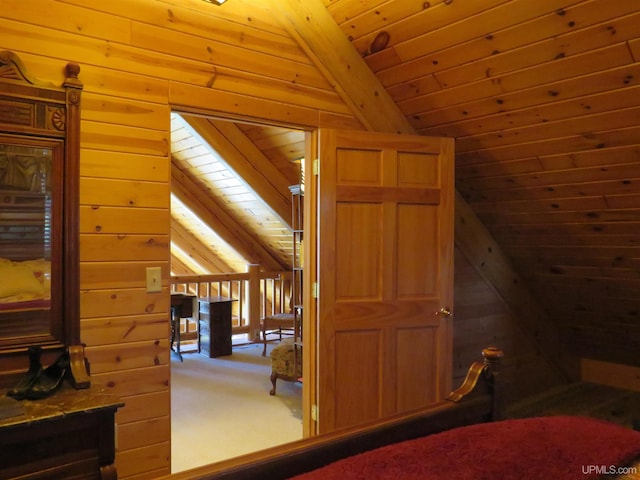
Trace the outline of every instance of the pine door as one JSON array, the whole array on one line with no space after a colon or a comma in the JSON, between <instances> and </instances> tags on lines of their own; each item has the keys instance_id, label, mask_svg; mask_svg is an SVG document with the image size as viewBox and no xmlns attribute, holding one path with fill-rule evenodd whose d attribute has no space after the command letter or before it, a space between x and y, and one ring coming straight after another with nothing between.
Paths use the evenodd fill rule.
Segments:
<instances>
[{"instance_id":1,"label":"pine door","mask_svg":"<svg viewBox=\"0 0 640 480\"><path fill-rule=\"evenodd\" d=\"M320 130L318 134L319 153L317 187L318 200L317 247L318 254L317 347L317 432L321 433L410 410L440 400L449 393L451 385L451 317L437 313L452 306L453 274L453 139L350 131Z\"/></svg>"}]
</instances>

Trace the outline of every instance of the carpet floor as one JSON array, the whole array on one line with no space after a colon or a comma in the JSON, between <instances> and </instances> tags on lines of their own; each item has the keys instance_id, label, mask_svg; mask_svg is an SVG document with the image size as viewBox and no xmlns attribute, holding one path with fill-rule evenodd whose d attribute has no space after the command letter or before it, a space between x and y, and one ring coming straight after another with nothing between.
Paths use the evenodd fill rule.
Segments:
<instances>
[{"instance_id":1,"label":"carpet floor","mask_svg":"<svg viewBox=\"0 0 640 480\"><path fill-rule=\"evenodd\" d=\"M262 344L250 344L241 346L233 346L233 355L211 359L196 353L183 354L183 363L173 354L171 361L171 383L172 473L178 472L297 440L302 439L302 413L301 408L302 384L278 380L276 396L270 396L270 360L268 354L262 358Z\"/></svg>"}]
</instances>

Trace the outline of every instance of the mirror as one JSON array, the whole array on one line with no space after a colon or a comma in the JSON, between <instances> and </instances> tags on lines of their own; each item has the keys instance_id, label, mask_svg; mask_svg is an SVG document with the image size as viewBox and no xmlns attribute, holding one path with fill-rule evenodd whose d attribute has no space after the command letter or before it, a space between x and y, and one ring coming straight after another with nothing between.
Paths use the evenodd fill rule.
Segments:
<instances>
[{"instance_id":1,"label":"mirror","mask_svg":"<svg viewBox=\"0 0 640 480\"><path fill-rule=\"evenodd\" d=\"M80 96L82 85L78 79L79 67L75 64L67 64L66 79L61 88L32 79L17 56L5 50L0 55L0 356L13 357L25 355L29 346L40 346L45 350L69 349L76 386L89 386L79 334L79 306L78 207ZM0 360L0 372L8 370Z\"/></svg>"},{"instance_id":2,"label":"mirror","mask_svg":"<svg viewBox=\"0 0 640 480\"><path fill-rule=\"evenodd\" d=\"M0 346L20 346L28 337L34 343L54 341L61 338L60 322L54 321L59 307L61 278L60 273L61 259L60 236L54 236L53 232L60 231L60 209L53 208L62 200L60 185L60 166L63 158L62 143L40 142L25 138L0 135Z\"/></svg>"}]
</instances>

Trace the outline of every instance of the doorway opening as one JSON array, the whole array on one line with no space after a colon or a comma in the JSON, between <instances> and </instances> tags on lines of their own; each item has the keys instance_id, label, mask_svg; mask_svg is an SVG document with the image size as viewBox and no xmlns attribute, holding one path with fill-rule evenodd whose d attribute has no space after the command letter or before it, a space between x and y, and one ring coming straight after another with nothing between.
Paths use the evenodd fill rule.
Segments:
<instances>
[{"instance_id":1,"label":"doorway opening","mask_svg":"<svg viewBox=\"0 0 640 480\"><path fill-rule=\"evenodd\" d=\"M171 217L171 258L172 290L190 294L193 298L191 314L177 319L179 346L172 342L171 368L172 426L172 473L301 439L303 435L302 400L303 382L277 380L276 395L270 395L271 353L281 339L278 335L270 336L264 357L260 331L255 320L256 311L261 318L270 313L277 313L292 306L292 279L302 266L301 249L297 250L291 209L292 201L290 186L302 183L301 160L305 153L305 131L231 121L174 112L171 119ZM203 324L203 311L213 304L202 299L222 296L232 299L232 319L231 354L216 354L213 350L218 339L210 329L214 326ZM247 277L259 278L260 294L251 293Z\"/></svg>"}]
</instances>

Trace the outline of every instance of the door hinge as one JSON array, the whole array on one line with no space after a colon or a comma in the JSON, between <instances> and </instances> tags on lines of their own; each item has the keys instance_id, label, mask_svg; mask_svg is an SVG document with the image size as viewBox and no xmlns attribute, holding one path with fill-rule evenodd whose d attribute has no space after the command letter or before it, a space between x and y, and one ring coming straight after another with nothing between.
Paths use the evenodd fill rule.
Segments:
<instances>
[{"instance_id":1,"label":"door hinge","mask_svg":"<svg viewBox=\"0 0 640 480\"><path fill-rule=\"evenodd\" d=\"M316 157L314 160L313 158L312 165L313 175L316 175L316 177L319 173L319 161Z\"/></svg>"},{"instance_id":2,"label":"door hinge","mask_svg":"<svg viewBox=\"0 0 640 480\"><path fill-rule=\"evenodd\" d=\"M319 298L319 287L318 282L313 282L312 287L312 297L316 299Z\"/></svg>"},{"instance_id":3,"label":"door hinge","mask_svg":"<svg viewBox=\"0 0 640 480\"><path fill-rule=\"evenodd\" d=\"M315 404L311 406L311 416L313 421L317 421L318 419L318 408Z\"/></svg>"}]
</instances>

